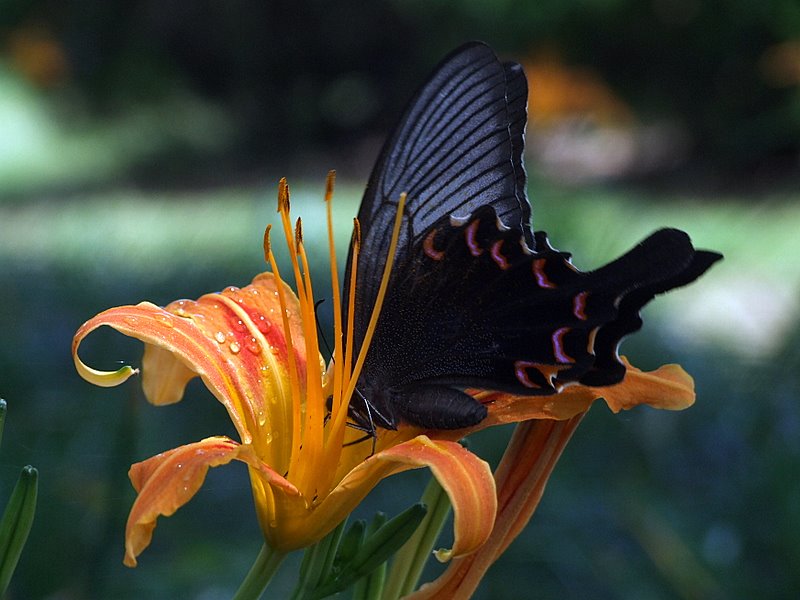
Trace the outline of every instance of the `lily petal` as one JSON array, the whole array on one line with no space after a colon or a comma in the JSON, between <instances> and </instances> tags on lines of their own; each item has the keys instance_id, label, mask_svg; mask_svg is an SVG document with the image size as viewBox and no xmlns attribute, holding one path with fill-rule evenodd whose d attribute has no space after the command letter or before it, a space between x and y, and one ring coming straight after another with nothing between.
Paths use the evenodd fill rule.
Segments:
<instances>
[{"instance_id":1,"label":"lily petal","mask_svg":"<svg viewBox=\"0 0 800 600\"><path fill-rule=\"evenodd\" d=\"M495 392L476 392L475 397L488 405L489 415L479 427L516 421L525 421L518 425L495 475L498 492L498 514L490 538L473 554L457 558L437 580L424 586L409 598L420 600L444 597L458 599L471 597L486 572L524 528L537 508L547 482L563 450L584 414L595 400L603 398L614 413L643 404L653 407L679 410L692 405L695 397L693 379L679 365L665 365L651 372L644 372L632 366L623 358L627 370L625 378L617 385L599 388L572 385L553 397L521 397Z\"/></svg>"},{"instance_id":2,"label":"lily petal","mask_svg":"<svg viewBox=\"0 0 800 600\"><path fill-rule=\"evenodd\" d=\"M170 450L133 465L129 472L130 479L138 494L130 513L126 529L126 547L124 564L131 567L136 566L136 557L149 545L159 516L169 516L191 499L203 484L208 468L226 464L235 459L245 462L272 485L291 495L298 493L293 485L256 458L250 446L243 446L225 436L216 436Z\"/></svg>"},{"instance_id":3,"label":"lily petal","mask_svg":"<svg viewBox=\"0 0 800 600\"><path fill-rule=\"evenodd\" d=\"M677 364L670 364L664 365L651 372L644 372L630 365L623 359L626 363L627 371L625 378L621 384L607 388L594 388L603 391L602 395L609 408L615 413L641 404L645 404L653 408L672 410L682 410L693 405L695 401L695 391L693 378Z\"/></svg>"},{"instance_id":4,"label":"lily petal","mask_svg":"<svg viewBox=\"0 0 800 600\"><path fill-rule=\"evenodd\" d=\"M423 434L410 440L377 453L351 470L331 493L312 511L297 515L277 515L282 531L281 539L274 541L291 540L292 548L277 548L283 550L289 550L312 543L326 534L345 518L383 478L411 469L429 467L450 498L454 511L454 528L455 540L453 548L442 553L442 559L468 554L482 545L491 533L498 504L490 465L456 442L443 440L433 440Z\"/></svg>"},{"instance_id":5,"label":"lily petal","mask_svg":"<svg viewBox=\"0 0 800 600\"><path fill-rule=\"evenodd\" d=\"M497 509L497 497L490 466L458 443L440 440L436 441L422 435L410 441L384 451L380 459L384 461L396 461L414 468L428 466L450 498L454 513L454 545L452 549L437 552L437 558L444 563L452 556L461 556L473 552L484 543L490 534Z\"/></svg>"},{"instance_id":6,"label":"lily petal","mask_svg":"<svg viewBox=\"0 0 800 600\"><path fill-rule=\"evenodd\" d=\"M522 530L531 518L543 494L547 482L563 450L583 416L582 414L567 420L531 420L518 425L495 474L498 491L498 514L489 539L475 553L456 558L438 579L421 587L419 591L406 597L410 600L423 600L440 598L467 599L474 593L486 572Z\"/></svg>"},{"instance_id":7,"label":"lily petal","mask_svg":"<svg viewBox=\"0 0 800 600\"><path fill-rule=\"evenodd\" d=\"M623 356L622 361L626 366L626 375L622 382L612 386L592 387L577 385L567 387L557 394L550 396L521 396L500 392L472 391L472 396L487 405L489 416L473 430L506 423L525 421L533 419L548 419L565 420L587 411L594 401L603 398L614 413L641 405L664 409L681 410L694 404L695 395L693 379L679 365L671 364L662 366L652 372L645 372L633 366Z\"/></svg>"},{"instance_id":8,"label":"lily petal","mask_svg":"<svg viewBox=\"0 0 800 600\"><path fill-rule=\"evenodd\" d=\"M273 398L286 396L289 383L287 346L277 293L277 283L272 274L261 274L250 285L241 289L231 287L218 294L207 294L196 301L180 300L162 308L148 302L133 306L116 307L99 314L85 323L76 333L73 342L73 356L78 373L90 382L105 386L118 385L136 371L127 366L113 373L100 371L87 367L78 356L79 345L89 333L101 326L106 325L146 343L143 363L143 386L149 402L156 404L167 404L179 401L189 380L198 375L214 395L226 408L244 444L261 438L255 432L268 421L274 429L289 419L288 415L274 413L288 410L284 403L269 402ZM289 288L284 285L291 334L300 382L304 381L306 359L297 300ZM269 462L277 465L285 463L288 451L273 444L271 451L284 451Z\"/></svg>"}]
</instances>

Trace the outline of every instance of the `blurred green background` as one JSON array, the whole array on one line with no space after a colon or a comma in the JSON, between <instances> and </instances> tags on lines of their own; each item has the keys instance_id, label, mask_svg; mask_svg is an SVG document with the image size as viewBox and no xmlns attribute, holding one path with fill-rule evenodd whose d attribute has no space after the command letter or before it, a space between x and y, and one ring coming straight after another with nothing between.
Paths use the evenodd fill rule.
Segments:
<instances>
[{"instance_id":1,"label":"blurred green background","mask_svg":"<svg viewBox=\"0 0 800 600\"><path fill-rule=\"evenodd\" d=\"M698 246L722 251L727 259L699 283L648 306L644 331L625 342L623 350L641 368L679 361L697 378L697 406L678 414L641 409L617 416L595 406L568 447L532 523L486 578L476 598L788 598L800 595L800 407L798 403L800 251L800 5L794 0L459 0L206 2L0 0L0 395L10 403L0 467L0 491L7 497L21 466L30 463L40 469L40 509L8 597L18 599L229 598L262 545L244 467L213 470L199 495L173 517L161 520L153 541L134 571L121 566L125 518L134 496L125 474L131 463L186 442L233 431L222 409L198 383L191 384L184 403L156 410L145 403L137 382L112 390L95 389L75 375L69 353L71 337L83 320L108 307L147 299L160 304L246 282L263 267L260 244L264 225L275 217L276 180L290 177L295 212L303 216L311 255L325 265L320 223L325 172L338 169L338 231L343 247L367 174L385 135L412 92L442 55L466 40L483 39L504 57L523 62L531 81L527 160L535 224L586 270L616 256L658 226L687 229ZM141 346L110 332L99 332L85 344L84 360L100 369L139 363ZM398 512L419 497L427 474L412 473L383 482L359 512ZM510 430L494 430L472 440L475 451L496 462ZM283 598L292 587L297 565L290 559L276 578L267 597Z\"/></svg>"}]
</instances>

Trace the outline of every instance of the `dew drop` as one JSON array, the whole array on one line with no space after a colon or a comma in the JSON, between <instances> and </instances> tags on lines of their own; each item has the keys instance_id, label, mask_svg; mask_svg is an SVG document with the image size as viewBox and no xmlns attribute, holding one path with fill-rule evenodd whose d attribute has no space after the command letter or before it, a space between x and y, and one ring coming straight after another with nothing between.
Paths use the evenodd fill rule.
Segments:
<instances>
[{"instance_id":1,"label":"dew drop","mask_svg":"<svg viewBox=\"0 0 800 600\"><path fill-rule=\"evenodd\" d=\"M220 344L225 342L226 338L225 334L221 331L217 331L214 336L214 339Z\"/></svg>"},{"instance_id":2,"label":"dew drop","mask_svg":"<svg viewBox=\"0 0 800 600\"><path fill-rule=\"evenodd\" d=\"M239 344L239 343L235 342L235 341L230 343L229 348L231 352L235 354L239 353L239 352L241 348Z\"/></svg>"},{"instance_id":3,"label":"dew drop","mask_svg":"<svg viewBox=\"0 0 800 600\"><path fill-rule=\"evenodd\" d=\"M258 422L259 426L263 427L266 423L266 414L263 408L258 410L257 417ZM265 438L267 443L271 443L272 439L272 434L268 432Z\"/></svg>"},{"instance_id":4,"label":"dew drop","mask_svg":"<svg viewBox=\"0 0 800 600\"><path fill-rule=\"evenodd\" d=\"M233 326L233 327L236 331L243 332L247 330L247 327L245 323L241 320L237 320Z\"/></svg>"},{"instance_id":5,"label":"dew drop","mask_svg":"<svg viewBox=\"0 0 800 600\"><path fill-rule=\"evenodd\" d=\"M261 346L256 338L250 337L245 344L245 346L251 353L256 354L260 354L261 350Z\"/></svg>"},{"instance_id":6,"label":"dew drop","mask_svg":"<svg viewBox=\"0 0 800 600\"><path fill-rule=\"evenodd\" d=\"M251 321L255 323L257 328L263 333L266 333L269 329L271 325L267 319L257 311L253 311L249 314Z\"/></svg>"},{"instance_id":7,"label":"dew drop","mask_svg":"<svg viewBox=\"0 0 800 600\"><path fill-rule=\"evenodd\" d=\"M163 314L157 314L155 317L157 321L158 321L163 325L170 328L174 327L173 319L169 315Z\"/></svg>"}]
</instances>

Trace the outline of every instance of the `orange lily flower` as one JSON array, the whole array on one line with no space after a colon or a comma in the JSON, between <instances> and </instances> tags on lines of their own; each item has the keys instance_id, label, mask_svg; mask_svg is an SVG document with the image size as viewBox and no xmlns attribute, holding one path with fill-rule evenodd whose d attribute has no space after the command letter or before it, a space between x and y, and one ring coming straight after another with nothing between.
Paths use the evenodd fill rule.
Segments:
<instances>
[{"instance_id":1,"label":"orange lily flower","mask_svg":"<svg viewBox=\"0 0 800 600\"><path fill-rule=\"evenodd\" d=\"M135 567L137 556L149 545L158 516L170 516L199 490L209 468L239 460L248 466L258 518L268 546L282 553L314 544L334 529L382 478L410 469L428 466L450 496L455 514L454 556L472 552L486 540L493 524L496 504L495 486L488 464L451 439L438 439L411 428L376 438L374 455L372 443L348 444L364 434L347 427L347 409L363 358L350 371L351 357L343 358L345 335L353 335L341 323L330 205L328 201L328 225L336 320L334 358L326 369L319 350L312 289L299 219L293 236L289 212L288 186L282 180L279 192L279 210L291 257L298 295L282 280L270 248L268 227L264 240L265 256L273 271L256 276L250 285L203 296L198 301L180 300L162 308L147 302L109 309L86 322L75 334L72 353L79 375L99 386L117 386L139 371L128 366L113 372L98 371L84 364L77 355L80 343L91 332L104 324L146 343L142 366L144 394L152 404L163 405L180 401L187 383L198 375L228 411L241 441L219 436L184 445L133 465L129 474L138 495L127 522L124 563ZM329 175L327 200L332 195L333 174ZM395 243L399 229L401 208L395 229Z\"/></svg>"},{"instance_id":2,"label":"orange lily flower","mask_svg":"<svg viewBox=\"0 0 800 600\"><path fill-rule=\"evenodd\" d=\"M81 362L78 347L87 335L104 324L146 343L142 366L143 387L148 401L159 406L180 401L187 383L198 375L227 410L241 440L219 436L180 446L132 466L129 475L138 494L126 527L125 565L136 566L136 558L149 544L159 516L169 516L192 498L204 481L208 468L239 460L248 466L258 519L268 546L283 553L318 542L341 522L382 478L410 469L428 466L450 497L455 514L453 549L437 554L441 559L457 558L435 585L448 590L474 560L489 566L525 524L535 508L526 478L534 477L533 495L539 495L573 427L595 399L604 397L614 411L644 403L667 408L684 408L694 401L691 379L676 365L648 374L630 367L623 383L608 388L568 387L556 396L518 397L494 392L472 391L488 408L488 417L473 428L454 431L426 431L403 425L395 431L378 430L374 442L354 443L364 434L347 426L348 407L369 343L369 329L358 357L351 357L353 312L342 321L331 219L332 174L326 196L334 310L334 353L327 369L321 356L316 328L314 298L299 219L293 233L289 210L288 185L282 180L279 190L279 212L291 259L298 295L283 281L271 251L268 227L263 246L271 271L257 275L249 285L159 307L147 302L109 309L86 322L75 334L72 351L78 373L89 382L105 387L119 385L139 370L126 366L114 372L98 371ZM463 436L491 425L532 420L532 429L557 433L539 436L532 463L515 468L524 452L509 453L494 479L488 464L456 443ZM381 286L387 283L402 215L401 199ZM384 292L380 292L371 321L376 322ZM515 493L526 501L508 502ZM545 468L535 461L546 455Z\"/></svg>"}]
</instances>

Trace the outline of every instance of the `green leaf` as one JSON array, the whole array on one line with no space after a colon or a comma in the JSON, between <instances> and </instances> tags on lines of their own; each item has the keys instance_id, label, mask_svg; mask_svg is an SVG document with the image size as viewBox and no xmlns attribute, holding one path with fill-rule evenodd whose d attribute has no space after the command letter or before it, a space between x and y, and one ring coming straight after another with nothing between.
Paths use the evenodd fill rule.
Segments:
<instances>
[{"instance_id":1,"label":"green leaf","mask_svg":"<svg viewBox=\"0 0 800 600\"><path fill-rule=\"evenodd\" d=\"M364 543L366 531L366 521L361 519L354 522L344 535L340 544L335 563L335 565L341 569L342 566L349 563L357 553L362 544Z\"/></svg>"},{"instance_id":2,"label":"green leaf","mask_svg":"<svg viewBox=\"0 0 800 600\"><path fill-rule=\"evenodd\" d=\"M26 466L22 470L0 523L0 596L4 593L7 588L25 544L33 522L35 512L38 487L38 472L33 466Z\"/></svg>"},{"instance_id":3,"label":"green leaf","mask_svg":"<svg viewBox=\"0 0 800 600\"><path fill-rule=\"evenodd\" d=\"M0 441L2 441L2 438L7 410L7 404L4 399L0 399Z\"/></svg>"},{"instance_id":4,"label":"green leaf","mask_svg":"<svg viewBox=\"0 0 800 600\"><path fill-rule=\"evenodd\" d=\"M314 599L323 598L348 588L357 581L369 575L382 566L412 535L428 511L423 504L416 504L386 523L385 516L378 513L367 531L364 521L357 521L344 536L336 562L339 566L338 573L331 579L325 582L309 596ZM371 595L361 597L381 597L375 589L382 589L385 575L380 574L377 578L364 584L363 590L371 590Z\"/></svg>"},{"instance_id":5,"label":"green leaf","mask_svg":"<svg viewBox=\"0 0 800 600\"><path fill-rule=\"evenodd\" d=\"M395 600L409 594L415 590L425 565L431 555L434 546L450 512L451 505L447 494L435 478L431 478L421 500L428 507L428 511L420 526L416 530L405 545L396 553L391 565L382 598L386 600Z\"/></svg>"},{"instance_id":6,"label":"green leaf","mask_svg":"<svg viewBox=\"0 0 800 600\"><path fill-rule=\"evenodd\" d=\"M336 566L337 548L339 547L347 519L344 519L334 530L317 543L305 549L298 578L298 583L292 596L292 600L299 600L308 597L321 583L335 576Z\"/></svg>"}]
</instances>

